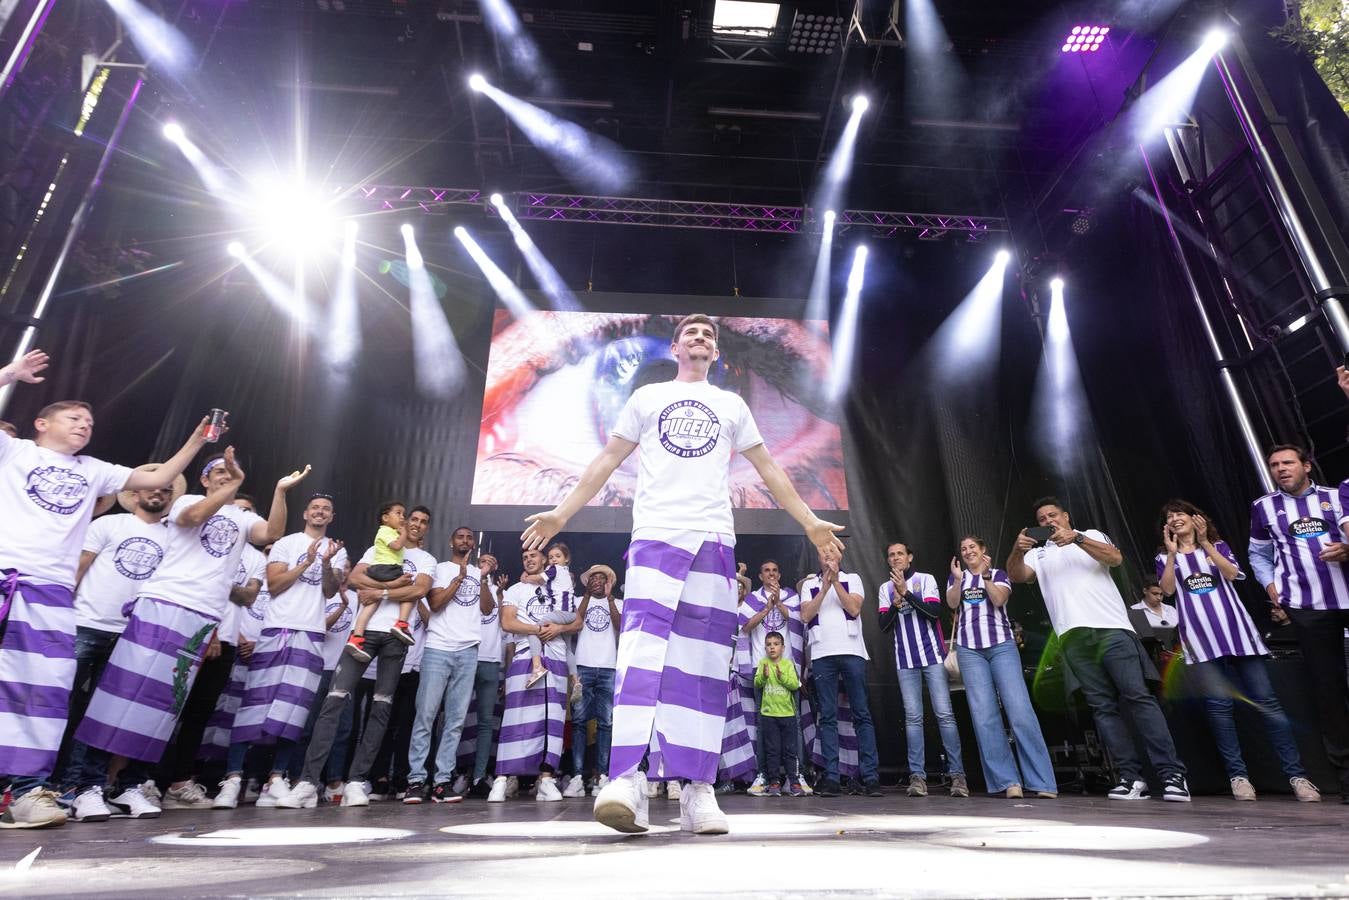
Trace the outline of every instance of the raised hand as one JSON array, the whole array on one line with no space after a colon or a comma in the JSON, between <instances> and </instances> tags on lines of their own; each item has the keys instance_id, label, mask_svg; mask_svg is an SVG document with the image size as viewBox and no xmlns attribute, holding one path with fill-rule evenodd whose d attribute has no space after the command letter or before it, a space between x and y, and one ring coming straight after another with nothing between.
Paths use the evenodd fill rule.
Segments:
<instances>
[{"instance_id":1,"label":"raised hand","mask_svg":"<svg viewBox=\"0 0 1349 900\"><path fill-rule=\"evenodd\" d=\"M241 467L237 463L233 446L228 446L224 452L223 459L226 470L229 475L230 483L236 487L242 484L245 479L245 474Z\"/></svg>"},{"instance_id":2,"label":"raised hand","mask_svg":"<svg viewBox=\"0 0 1349 900\"><path fill-rule=\"evenodd\" d=\"M1162 533L1163 543L1168 554L1175 554L1179 552L1178 543L1173 530L1168 526L1163 526Z\"/></svg>"},{"instance_id":3,"label":"raised hand","mask_svg":"<svg viewBox=\"0 0 1349 900\"><path fill-rule=\"evenodd\" d=\"M206 445L206 431L210 423L209 417L203 417L192 433L189 438L189 444L200 447ZM220 437L223 437L229 430L227 422L221 424Z\"/></svg>"},{"instance_id":4,"label":"raised hand","mask_svg":"<svg viewBox=\"0 0 1349 900\"><path fill-rule=\"evenodd\" d=\"M957 556L953 556L950 563L950 571L951 575L958 579L961 578L963 573L959 558Z\"/></svg>"},{"instance_id":5,"label":"raised hand","mask_svg":"<svg viewBox=\"0 0 1349 900\"><path fill-rule=\"evenodd\" d=\"M1073 543L1077 535L1077 531L1070 529L1065 529L1054 525L1054 530L1049 539L1057 545L1061 547L1069 545Z\"/></svg>"},{"instance_id":6,"label":"raised hand","mask_svg":"<svg viewBox=\"0 0 1349 900\"><path fill-rule=\"evenodd\" d=\"M343 542L333 539L329 539L324 555L325 562L331 562L339 550L343 549Z\"/></svg>"},{"instance_id":7,"label":"raised hand","mask_svg":"<svg viewBox=\"0 0 1349 900\"><path fill-rule=\"evenodd\" d=\"M841 555L844 551L844 546L841 540L836 536L838 532L844 531L844 527L821 519L815 518L813 522L804 529L806 536L817 549L823 549L827 547L832 547Z\"/></svg>"},{"instance_id":8,"label":"raised hand","mask_svg":"<svg viewBox=\"0 0 1349 900\"><path fill-rule=\"evenodd\" d=\"M1019 533L1015 543L1015 549L1024 554L1035 547L1036 541L1027 534L1027 529L1023 528Z\"/></svg>"},{"instance_id":9,"label":"raised hand","mask_svg":"<svg viewBox=\"0 0 1349 900\"><path fill-rule=\"evenodd\" d=\"M306 568L316 560L319 552L319 545L323 538L315 538L310 544L306 552L305 563Z\"/></svg>"},{"instance_id":10,"label":"raised hand","mask_svg":"<svg viewBox=\"0 0 1349 900\"><path fill-rule=\"evenodd\" d=\"M310 473L312 468L309 464L302 471L298 470L291 473L278 480L277 487L284 491L287 491L306 477Z\"/></svg>"},{"instance_id":11,"label":"raised hand","mask_svg":"<svg viewBox=\"0 0 1349 900\"><path fill-rule=\"evenodd\" d=\"M484 554L478 559L478 564L484 577L488 576L495 572L498 566L496 558L489 554Z\"/></svg>"},{"instance_id":12,"label":"raised hand","mask_svg":"<svg viewBox=\"0 0 1349 900\"><path fill-rule=\"evenodd\" d=\"M1208 524L1204 516L1194 516L1193 521L1195 530L1196 540L1198 543L1203 544L1208 542Z\"/></svg>"},{"instance_id":13,"label":"raised hand","mask_svg":"<svg viewBox=\"0 0 1349 900\"><path fill-rule=\"evenodd\" d=\"M522 550L542 550L545 545L565 527L567 520L554 509L549 511L534 514L526 517L527 527L521 536Z\"/></svg>"},{"instance_id":14,"label":"raised hand","mask_svg":"<svg viewBox=\"0 0 1349 900\"><path fill-rule=\"evenodd\" d=\"M6 384L18 381L36 384L44 381L46 377L39 374L49 366L49 357L44 351L37 349L26 354L18 360L0 369L0 384Z\"/></svg>"}]
</instances>

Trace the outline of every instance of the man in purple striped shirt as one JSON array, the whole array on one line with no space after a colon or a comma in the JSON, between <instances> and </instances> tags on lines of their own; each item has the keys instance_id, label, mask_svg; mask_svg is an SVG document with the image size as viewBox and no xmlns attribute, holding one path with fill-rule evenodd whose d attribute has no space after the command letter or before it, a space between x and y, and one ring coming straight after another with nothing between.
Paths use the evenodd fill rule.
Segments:
<instances>
[{"instance_id":1,"label":"man in purple striped shirt","mask_svg":"<svg viewBox=\"0 0 1349 900\"><path fill-rule=\"evenodd\" d=\"M1306 664L1327 756L1339 773L1343 801L1349 804L1349 727L1343 633L1349 625L1349 574L1344 565L1349 559L1349 545L1344 541L1345 505L1349 498L1349 480L1337 489L1315 484L1311 479L1311 460L1304 449L1295 445L1278 445L1267 455L1267 466L1278 489L1257 499L1252 506L1249 550L1252 570L1273 604L1287 610Z\"/></svg>"}]
</instances>

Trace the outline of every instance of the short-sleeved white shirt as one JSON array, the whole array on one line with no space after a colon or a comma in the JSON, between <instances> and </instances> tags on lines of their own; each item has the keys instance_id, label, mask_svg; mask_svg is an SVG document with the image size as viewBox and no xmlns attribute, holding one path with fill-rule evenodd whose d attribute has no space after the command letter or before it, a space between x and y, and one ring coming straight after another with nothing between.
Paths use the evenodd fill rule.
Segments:
<instances>
[{"instance_id":1,"label":"short-sleeved white shirt","mask_svg":"<svg viewBox=\"0 0 1349 900\"><path fill-rule=\"evenodd\" d=\"M857 617L848 618L835 588L831 587L820 607L815 620L806 623L811 659L837 655L854 655L869 660L863 636L860 612ZM858 574L839 572L839 581L848 593L865 596L864 583ZM805 579L801 585L801 601L802 605L814 599L822 584L820 576L816 574Z\"/></svg>"},{"instance_id":2,"label":"short-sleeved white shirt","mask_svg":"<svg viewBox=\"0 0 1349 900\"><path fill-rule=\"evenodd\" d=\"M633 510L633 531L650 527L730 533L734 531L730 491L730 468L733 453L742 453L764 442L747 405L739 395L716 387L705 381L691 382L671 381L646 385L636 390L627 400L612 429L612 434L639 445L638 478Z\"/></svg>"},{"instance_id":3,"label":"short-sleeved white shirt","mask_svg":"<svg viewBox=\"0 0 1349 900\"><path fill-rule=\"evenodd\" d=\"M259 592L266 586L266 557L262 552L251 545L246 544L233 582L234 586L245 587L251 579L259 579ZM219 627L219 639L225 643L236 644L242 627L246 609L230 600Z\"/></svg>"},{"instance_id":4,"label":"short-sleeved white shirt","mask_svg":"<svg viewBox=\"0 0 1349 900\"><path fill-rule=\"evenodd\" d=\"M578 666L612 669L616 667L616 633L621 624L613 621L610 611L608 597L591 597L588 603L584 620L576 638L575 659ZM614 604L621 616L623 602L621 598L614 598Z\"/></svg>"},{"instance_id":5,"label":"short-sleeved white shirt","mask_svg":"<svg viewBox=\"0 0 1349 900\"><path fill-rule=\"evenodd\" d=\"M501 627L499 611L500 605L500 591L493 587L492 592L496 601L490 613L481 615L479 652L478 656L479 662L502 662L506 635Z\"/></svg>"},{"instance_id":6,"label":"short-sleeved white shirt","mask_svg":"<svg viewBox=\"0 0 1349 900\"><path fill-rule=\"evenodd\" d=\"M174 502L168 517L168 541L164 559L139 594L162 599L218 619L223 617L230 602L228 595L238 571L239 563L251 529L264 521L257 514L227 503L198 527L188 527L177 524L178 517L189 508L205 499L202 495L185 495Z\"/></svg>"},{"instance_id":7,"label":"short-sleeved white shirt","mask_svg":"<svg viewBox=\"0 0 1349 900\"><path fill-rule=\"evenodd\" d=\"M0 568L13 569L32 580L74 588L80 552L97 498L121 491L133 470L86 456L72 456L37 446L33 441L13 438L0 431Z\"/></svg>"},{"instance_id":8,"label":"short-sleeved white shirt","mask_svg":"<svg viewBox=\"0 0 1349 900\"><path fill-rule=\"evenodd\" d=\"M482 638L482 614L480 610L482 569L472 564L465 564L466 574L457 591L440 610L431 614L425 646L431 649L450 652L464 650L477 646ZM436 567L432 589L446 589L459 574L460 565L452 561L443 561Z\"/></svg>"},{"instance_id":9,"label":"short-sleeved white shirt","mask_svg":"<svg viewBox=\"0 0 1349 900\"><path fill-rule=\"evenodd\" d=\"M1050 542L1046 545L1034 548L1025 555L1025 564L1035 572L1054 629L1060 636L1077 627L1134 630L1128 619L1126 605L1106 566L1095 560L1081 546L1070 544L1062 547ZM1097 530L1082 530L1081 534L1088 539L1111 544L1106 534Z\"/></svg>"},{"instance_id":10,"label":"short-sleeved white shirt","mask_svg":"<svg viewBox=\"0 0 1349 900\"><path fill-rule=\"evenodd\" d=\"M319 632L323 631L325 597L322 582L322 560L331 539L326 536L320 540L314 561L305 569L286 591L273 595L264 627ZM313 539L302 531L287 535L275 542L268 558L268 564L284 564L287 569L293 568L305 559ZM339 580L348 565L345 549L339 549L331 562L331 567Z\"/></svg>"},{"instance_id":11,"label":"short-sleeved white shirt","mask_svg":"<svg viewBox=\"0 0 1349 900\"><path fill-rule=\"evenodd\" d=\"M168 535L165 521L146 522L132 513L102 516L91 524L84 537L82 551L97 554L78 586L74 601L77 626L119 633L123 631L127 621L122 612L124 606L137 595L163 559Z\"/></svg>"},{"instance_id":12,"label":"short-sleeved white shirt","mask_svg":"<svg viewBox=\"0 0 1349 900\"><path fill-rule=\"evenodd\" d=\"M404 549L403 571L415 580L420 574L425 574L434 582L437 562L433 556L422 549L409 547ZM381 602L366 627L366 632L389 632L397 621L399 605L392 600L386 603ZM358 562L369 565L374 563L374 549L372 545L362 556Z\"/></svg>"},{"instance_id":13,"label":"short-sleeved white shirt","mask_svg":"<svg viewBox=\"0 0 1349 900\"><path fill-rule=\"evenodd\" d=\"M342 612L330 627L326 629L323 648L324 670L334 670L343 655L343 650L354 624L355 618L359 608L354 591L348 591L345 602L341 593L327 600L324 609L325 623L328 616L341 607Z\"/></svg>"}]
</instances>

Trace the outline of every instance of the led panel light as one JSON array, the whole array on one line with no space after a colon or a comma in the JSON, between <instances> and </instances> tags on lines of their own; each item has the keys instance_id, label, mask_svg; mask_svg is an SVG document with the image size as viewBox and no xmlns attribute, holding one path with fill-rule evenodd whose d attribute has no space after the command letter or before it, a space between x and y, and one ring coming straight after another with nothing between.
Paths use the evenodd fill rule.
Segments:
<instances>
[{"instance_id":1,"label":"led panel light","mask_svg":"<svg viewBox=\"0 0 1349 900\"><path fill-rule=\"evenodd\" d=\"M713 33L718 34L732 34L740 36L767 37L771 35L777 23L780 7L779 3L758 2L758 0L716 0L713 15Z\"/></svg>"}]
</instances>

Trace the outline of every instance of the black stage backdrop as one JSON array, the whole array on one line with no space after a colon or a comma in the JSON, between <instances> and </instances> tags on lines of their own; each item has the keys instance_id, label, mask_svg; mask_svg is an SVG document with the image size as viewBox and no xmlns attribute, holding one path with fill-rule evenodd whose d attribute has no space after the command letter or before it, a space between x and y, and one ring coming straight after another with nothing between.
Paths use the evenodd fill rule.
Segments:
<instances>
[{"instance_id":1,"label":"black stage backdrop","mask_svg":"<svg viewBox=\"0 0 1349 900\"><path fill-rule=\"evenodd\" d=\"M1183 496L1208 509L1239 553L1244 553L1247 509L1259 489L1228 416L1202 335L1153 212L1132 195L1142 175L1101 208L1092 234L1076 243L1065 269L1069 321L1094 424L1083 424L1078 445L1055 448L1054 458L1086 461L1065 481L1033 441L1030 419L1041 338L1010 274L1001 315L1001 358L997 370L974 380L953 377L972 361L937 353L929 338L987 268L992 246L874 241L859 326L859 359L847 401L844 438L852 516L845 567L861 573L873 604L888 540L909 541L919 567L943 579L958 536L981 533L1000 565L1017 531L1031 522L1030 501L1045 492L1065 495L1079 527L1102 527L1123 548L1125 597L1135 597L1140 574L1150 574L1158 536L1156 510L1167 497ZM59 296L39 342L56 360L46 385L20 387L7 417L26 424L44 402L77 395L94 403L99 421L90 453L128 464L167 456L209 406L227 407L250 489L265 507L274 479L307 462L316 469L295 500L321 489L337 497L336 534L359 549L370 539L377 503L392 496L431 506L436 515L430 548L441 551L453 526L466 524L493 300L448 233L455 222L431 217L420 227L422 252L449 288L443 303L468 364L463 390L449 401L426 400L416 390L405 292L374 275L361 293L364 348L354 371L333 374L323 360L331 337L320 301L307 339L237 270L230 272L217 237L183 238L209 232L210 211L160 196L135 155L134 142L158 140L146 126L112 171L89 233L104 239L133 238L159 262L186 261L173 271L114 291L88 291ZM574 290L735 297L802 296L814 250L808 238L539 223L534 238ZM891 643L865 620L882 762L902 769L902 723ZM1322 117L1296 122L1330 194L1338 178L1337 211L1345 209L1344 123ZM813 569L813 555L799 535L743 537L737 555L752 568L774 556L792 581ZM1010 610L1027 631L1027 667L1039 665L1050 630L1037 590L1017 587ZM1277 94L1324 109L1325 88L1300 61L1265 70ZM619 567L625 542L618 535L568 535L579 568L600 561ZM391 221L360 255L365 272L399 243ZM518 571L516 535L494 531L485 540L511 571ZM506 234L484 235L490 254L514 261L513 277L529 283ZM849 249L859 236L838 235L834 298L841 297ZM1052 678L1041 681L1036 698L1045 710L1064 708ZM326 286L310 283L310 297L326 297Z\"/></svg>"}]
</instances>

